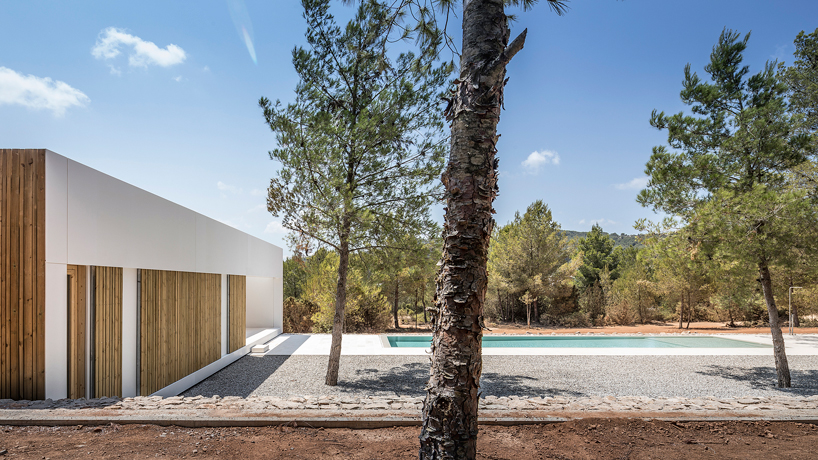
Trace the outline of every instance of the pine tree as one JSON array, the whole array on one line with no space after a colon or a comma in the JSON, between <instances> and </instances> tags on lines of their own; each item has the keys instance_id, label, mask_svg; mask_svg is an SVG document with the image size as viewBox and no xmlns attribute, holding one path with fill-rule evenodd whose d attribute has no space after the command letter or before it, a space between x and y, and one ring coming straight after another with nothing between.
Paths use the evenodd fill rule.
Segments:
<instances>
[{"instance_id":1,"label":"pine tree","mask_svg":"<svg viewBox=\"0 0 818 460\"><path fill-rule=\"evenodd\" d=\"M582 252L582 263L579 268L575 277L577 285L583 290L593 285L600 280L600 275L606 267L610 272L611 281L615 280L619 277L618 268L621 251L621 247L615 247L615 243L611 237L603 232L601 226L594 224L591 230L585 237L580 239L577 245L577 251Z\"/></svg>"},{"instance_id":2,"label":"pine tree","mask_svg":"<svg viewBox=\"0 0 818 460\"><path fill-rule=\"evenodd\" d=\"M428 206L440 196L437 181L443 166L444 142L442 118L438 106L442 89L451 70L449 65L435 65L434 48L421 50L419 54L403 53L391 60L387 48L393 18L388 7L374 1L363 1L352 19L342 31L329 12L329 0L302 0L308 25L306 36L309 48L296 48L293 52L293 63L300 78L294 102L284 107L263 97L259 102L267 123L276 135L278 146L269 156L282 164L268 191L268 211L283 216L283 226L291 230L295 238L310 239L335 250L339 256L331 348L326 379L326 385L337 385L345 311L350 253L385 246L392 235L419 234L433 224L428 214Z\"/></svg>"},{"instance_id":3,"label":"pine tree","mask_svg":"<svg viewBox=\"0 0 818 460\"><path fill-rule=\"evenodd\" d=\"M433 312L432 368L423 410L423 423L420 439L420 459L460 458L473 459L476 455L477 421L479 382L482 369L481 342L483 323L483 307L488 279L486 269L490 236L494 225L492 204L497 192L497 126L502 108L507 64L524 46L527 29L510 43L509 17L505 13L506 4L531 8L538 0L464 0L462 12L462 43L458 78L453 82L456 86L450 95L445 114L451 125L450 149L447 166L442 177L447 205L443 233L443 249ZM417 24L401 30L417 32L419 37L437 37L435 24L447 22L456 5L455 0L409 0L396 3L393 17L399 20L408 17L417 18ZM545 0L557 14L565 13L567 0ZM445 21L436 21L434 11L441 10ZM452 43L444 34L445 39L437 42Z\"/></svg>"},{"instance_id":4,"label":"pine tree","mask_svg":"<svg viewBox=\"0 0 818 460\"><path fill-rule=\"evenodd\" d=\"M803 195L784 190L787 172L805 161L814 151L814 139L802 130L788 109L785 98L786 88L775 71L776 64L768 62L761 72L750 76L748 67L741 64L750 34L740 40L740 33L724 29L705 69L713 83L705 82L686 65L681 100L690 106L694 115L677 114L669 116L653 111L650 125L668 131L669 150L664 146L655 147L645 169L649 179L647 188L639 193L638 202L678 217L689 226L691 238L708 251L721 251L755 266L767 307L772 335L779 387L790 387L790 375L772 287L772 281L769 267L785 253L789 239L797 234L795 219L809 219L812 203Z\"/></svg>"},{"instance_id":5,"label":"pine tree","mask_svg":"<svg viewBox=\"0 0 818 460\"><path fill-rule=\"evenodd\" d=\"M798 34L794 42L796 49L794 56L795 60L793 64L784 70L783 77L789 88L788 96L794 110L804 116L807 128L818 131L818 28L813 32L807 35L803 30Z\"/></svg>"},{"instance_id":6,"label":"pine tree","mask_svg":"<svg viewBox=\"0 0 818 460\"><path fill-rule=\"evenodd\" d=\"M488 269L494 286L510 292L514 296L518 297L527 293L532 300L526 304L529 326L533 307L533 320L540 321L539 307L546 305L548 301L571 275L561 268L569 259L568 242L562 234L559 224L553 220L551 210L540 199L528 206L523 216L516 212L514 220L496 231L491 243L489 254Z\"/></svg>"}]
</instances>

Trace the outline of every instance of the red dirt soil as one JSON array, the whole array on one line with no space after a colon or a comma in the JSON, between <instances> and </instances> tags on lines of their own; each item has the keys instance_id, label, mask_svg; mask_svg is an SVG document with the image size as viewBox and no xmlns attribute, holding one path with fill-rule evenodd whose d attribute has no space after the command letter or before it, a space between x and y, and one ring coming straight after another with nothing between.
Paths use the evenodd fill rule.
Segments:
<instances>
[{"instance_id":1,"label":"red dirt soil","mask_svg":"<svg viewBox=\"0 0 818 460\"><path fill-rule=\"evenodd\" d=\"M0 427L0 458L72 459L77 458L133 458L324 459L417 459L419 426L364 430L287 427L239 428L192 428L145 425L110 425L101 427ZM590 418L553 424L505 427L489 426L481 428L478 443L478 459L691 459L700 458L723 459L801 459L814 458L818 448L818 427L808 424L789 422L668 422L621 418L595 419Z\"/></svg>"}]
</instances>

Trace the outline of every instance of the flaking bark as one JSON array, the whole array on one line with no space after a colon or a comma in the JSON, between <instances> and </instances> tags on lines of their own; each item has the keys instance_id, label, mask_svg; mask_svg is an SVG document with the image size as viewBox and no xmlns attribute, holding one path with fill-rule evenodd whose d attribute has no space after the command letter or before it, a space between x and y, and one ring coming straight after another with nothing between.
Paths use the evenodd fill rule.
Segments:
<instances>
[{"instance_id":1,"label":"flaking bark","mask_svg":"<svg viewBox=\"0 0 818 460\"><path fill-rule=\"evenodd\" d=\"M525 30L508 48L509 32L502 0L473 0L463 2L463 51L460 64L461 72L445 115L451 123L451 145L447 168L442 177L447 204L443 234L444 244L440 268L436 280L435 300L431 318L434 335L431 347L432 359L430 377L423 409L423 424L420 439L420 459L473 459L476 455L477 423L479 384L482 369L481 344L483 321L483 307L487 284L487 264L489 240L494 225L492 204L497 192L496 129L502 107L506 64L524 46Z\"/></svg>"}]
</instances>

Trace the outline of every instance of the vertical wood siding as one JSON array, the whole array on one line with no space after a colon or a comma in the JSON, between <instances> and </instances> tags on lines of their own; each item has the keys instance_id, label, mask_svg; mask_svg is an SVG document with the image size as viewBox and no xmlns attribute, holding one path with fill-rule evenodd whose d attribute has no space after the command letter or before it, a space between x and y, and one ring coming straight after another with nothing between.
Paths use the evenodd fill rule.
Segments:
<instances>
[{"instance_id":1,"label":"vertical wood siding","mask_svg":"<svg viewBox=\"0 0 818 460\"><path fill-rule=\"evenodd\" d=\"M108 267L92 267L94 280L94 345L95 349L94 372L94 397L103 397L122 396L122 295L123 273L122 268Z\"/></svg>"},{"instance_id":2,"label":"vertical wood siding","mask_svg":"<svg viewBox=\"0 0 818 460\"><path fill-rule=\"evenodd\" d=\"M142 269L141 274L140 297L140 395L148 395L219 359L221 347L221 275Z\"/></svg>"},{"instance_id":3,"label":"vertical wood siding","mask_svg":"<svg viewBox=\"0 0 818 460\"><path fill-rule=\"evenodd\" d=\"M86 318L87 304L86 299L87 273L86 266L68 265L68 344L68 397L74 399L86 396L85 376L86 368L85 364L86 346Z\"/></svg>"},{"instance_id":4,"label":"vertical wood siding","mask_svg":"<svg viewBox=\"0 0 818 460\"><path fill-rule=\"evenodd\" d=\"M45 151L41 149L0 149L0 398L21 399L45 399L45 222Z\"/></svg>"},{"instance_id":5,"label":"vertical wood siding","mask_svg":"<svg viewBox=\"0 0 818 460\"><path fill-rule=\"evenodd\" d=\"M232 353L240 348L244 347L246 343L246 276L228 275L228 282L229 336L229 346L228 352Z\"/></svg>"}]
</instances>

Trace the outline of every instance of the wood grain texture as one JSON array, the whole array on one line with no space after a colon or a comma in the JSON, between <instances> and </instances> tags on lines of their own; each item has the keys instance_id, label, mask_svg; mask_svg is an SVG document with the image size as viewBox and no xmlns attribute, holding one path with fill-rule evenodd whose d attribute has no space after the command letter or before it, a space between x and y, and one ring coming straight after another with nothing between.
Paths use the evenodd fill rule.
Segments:
<instances>
[{"instance_id":1,"label":"wood grain texture","mask_svg":"<svg viewBox=\"0 0 818 460\"><path fill-rule=\"evenodd\" d=\"M68 397L73 399L86 397L85 373L86 369L86 321L87 301L86 297L87 277L87 266L68 265L68 344Z\"/></svg>"},{"instance_id":2,"label":"wood grain texture","mask_svg":"<svg viewBox=\"0 0 818 460\"><path fill-rule=\"evenodd\" d=\"M92 267L94 282L94 306L95 314L94 329L95 365L94 380L94 397L103 397L122 396L122 297L123 269L116 267Z\"/></svg>"},{"instance_id":3,"label":"wood grain texture","mask_svg":"<svg viewBox=\"0 0 818 460\"><path fill-rule=\"evenodd\" d=\"M45 153L44 149L0 149L0 398L21 399L43 399L45 394Z\"/></svg>"},{"instance_id":4,"label":"wood grain texture","mask_svg":"<svg viewBox=\"0 0 818 460\"><path fill-rule=\"evenodd\" d=\"M228 275L228 309L229 313L228 352L231 353L245 346L246 342L246 276L234 275Z\"/></svg>"},{"instance_id":5,"label":"wood grain texture","mask_svg":"<svg viewBox=\"0 0 818 460\"><path fill-rule=\"evenodd\" d=\"M140 296L140 395L148 395L219 359L221 347L221 275L142 269L141 273Z\"/></svg>"}]
</instances>

